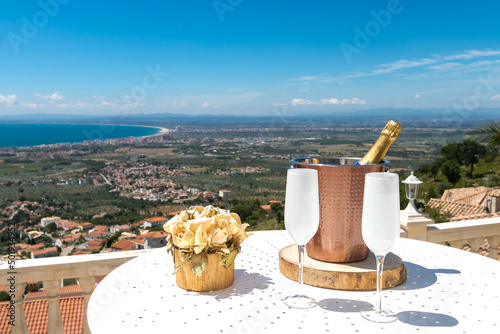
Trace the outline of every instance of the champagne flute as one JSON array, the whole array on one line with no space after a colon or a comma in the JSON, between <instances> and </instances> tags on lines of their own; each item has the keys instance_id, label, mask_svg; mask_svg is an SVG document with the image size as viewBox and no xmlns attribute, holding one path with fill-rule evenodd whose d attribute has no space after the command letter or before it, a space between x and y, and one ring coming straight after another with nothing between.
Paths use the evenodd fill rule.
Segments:
<instances>
[{"instance_id":1,"label":"champagne flute","mask_svg":"<svg viewBox=\"0 0 500 334\"><path fill-rule=\"evenodd\" d=\"M304 168L288 169L287 176L285 207L285 225L287 231L297 244L299 253L299 292L284 299L285 304L294 308L309 308L317 305L317 301L313 298L302 293L303 283L304 249L306 244L315 234L319 226L319 204L318 175L317 170Z\"/></svg>"},{"instance_id":2,"label":"champagne flute","mask_svg":"<svg viewBox=\"0 0 500 334\"><path fill-rule=\"evenodd\" d=\"M368 247L376 256L377 271L377 298L375 307L361 312L361 314L364 318L373 322L382 323L392 322L397 320L396 316L392 311L381 308L381 299L383 264L386 254L392 250L400 233L399 181L398 175L393 173L380 173L367 173L365 176L365 182L362 221L362 235L365 242Z\"/></svg>"}]
</instances>

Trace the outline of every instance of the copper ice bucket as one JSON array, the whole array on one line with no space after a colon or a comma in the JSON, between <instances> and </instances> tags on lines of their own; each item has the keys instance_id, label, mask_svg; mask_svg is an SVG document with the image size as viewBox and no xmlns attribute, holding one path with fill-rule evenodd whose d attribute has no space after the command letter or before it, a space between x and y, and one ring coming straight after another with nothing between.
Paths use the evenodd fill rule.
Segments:
<instances>
[{"instance_id":1,"label":"copper ice bucket","mask_svg":"<svg viewBox=\"0 0 500 334\"><path fill-rule=\"evenodd\" d=\"M318 170L320 213L320 221L318 230L314 237L306 244L307 255L319 261L330 262L355 262L365 260L369 252L363 240L361 226L365 173L387 171L389 162L384 160L382 163L374 165L355 165L360 158L327 158L320 157L316 158L291 159L292 168L309 168Z\"/></svg>"}]
</instances>

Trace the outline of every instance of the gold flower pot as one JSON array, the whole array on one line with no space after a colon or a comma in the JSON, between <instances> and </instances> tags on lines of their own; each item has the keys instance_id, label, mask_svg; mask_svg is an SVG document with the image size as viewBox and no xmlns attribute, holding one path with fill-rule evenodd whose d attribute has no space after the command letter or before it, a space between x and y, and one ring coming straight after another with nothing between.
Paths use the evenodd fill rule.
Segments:
<instances>
[{"instance_id":1,"label":"gold flower pot","mask_svg":"<svg viewBox=\"0 0 500 334\"><path fill-rule=\"evenodd\" d=\"M222 259L222 255L215 253L210 254L206 254L208 261L204 270L201 276L194 274L190 267L189 263L185 261L184 262L180 270L176 272L176 283L181 289L203 292L221 290L226 288L232 285L234 281L234 261L227 270L224 265L221 264ZM181 264L181 256L185 256L176 248L173 248L174 263L176 268Z\"/></svg>"}]
</instances>

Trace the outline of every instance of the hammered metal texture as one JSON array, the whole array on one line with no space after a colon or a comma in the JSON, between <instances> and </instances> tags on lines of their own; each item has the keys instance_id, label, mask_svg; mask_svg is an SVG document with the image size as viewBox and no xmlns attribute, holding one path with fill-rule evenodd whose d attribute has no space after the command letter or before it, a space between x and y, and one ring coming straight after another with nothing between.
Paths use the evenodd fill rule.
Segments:
<instances>
[{"instance_id":1,"label":"hammered metal texture","mask_svg":"<svg viewBox=\"0 0 500 334\"><path fill-rule=\"evenodd\" d=\"M355 262L364 260L368 256L369 251L362 238L361 224L365 174L372 172L383 172L386 165L364 165L360 166L352 165L344 165L304 164L296 163L294 168L312 168L318 171L320 210L320 222L318 230L314 237L306 244L307 255L319 261L330 262Z\"/></svg>"}]
</instances>

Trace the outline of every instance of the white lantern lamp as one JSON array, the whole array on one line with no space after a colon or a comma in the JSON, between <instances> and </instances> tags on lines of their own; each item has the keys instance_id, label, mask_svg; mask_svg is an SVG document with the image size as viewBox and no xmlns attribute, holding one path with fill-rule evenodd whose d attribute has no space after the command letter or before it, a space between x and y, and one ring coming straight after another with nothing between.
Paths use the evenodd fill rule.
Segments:
<instances>
[{"instance_id":1,"label":"white lantern lamp","mask_svg":"<svg viewBox=\"0 0 500 334\"><path fill-rule=\"evenodd\" d=\"M415 200L417 197L418 189L419 185L424 182L420 181L411 171L411 175L408 178L401 182L405 184L405 186L406 196L409 201L408 205L405 210L405 213L409 214L416 213L420 213L420 211L416 208L415 204Z\"/></svg>"}]
</instances>

